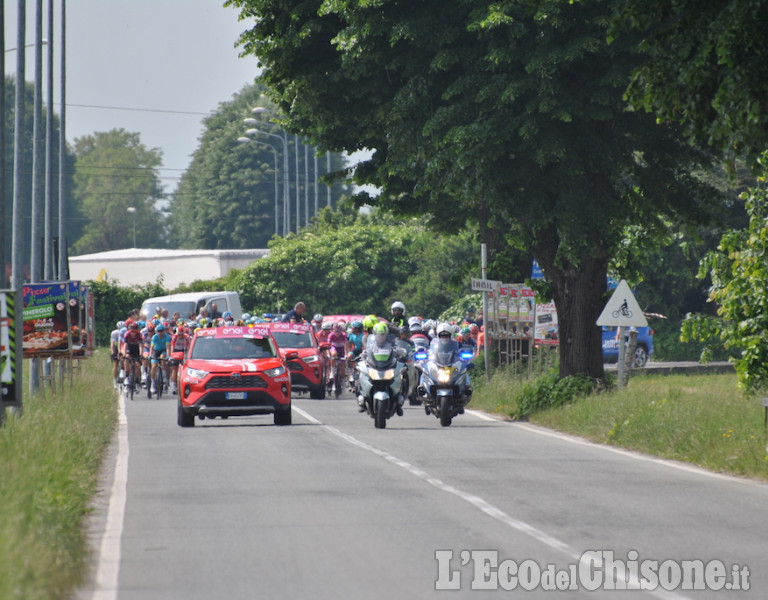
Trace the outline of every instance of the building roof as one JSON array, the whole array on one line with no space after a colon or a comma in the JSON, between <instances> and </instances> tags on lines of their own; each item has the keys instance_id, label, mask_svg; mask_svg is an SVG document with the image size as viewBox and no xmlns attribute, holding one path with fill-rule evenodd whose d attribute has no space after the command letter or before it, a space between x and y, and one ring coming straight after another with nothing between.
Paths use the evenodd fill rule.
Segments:
<instances>
[{"instance_id":1,"label":"building roof","mask_svg":"<svg viewBox=\"0 0 768 600\"><path fill-rule=\"evenodd\" d=\"M222 258L250 257L257 258L263 258L269 254L269 249L199 249L191 250L169 249L150 249L129 248L123 249L69 257L69 262L83 262L121 260L162 260L173 258L215 257Z\"/></svg>"}]
</instances>

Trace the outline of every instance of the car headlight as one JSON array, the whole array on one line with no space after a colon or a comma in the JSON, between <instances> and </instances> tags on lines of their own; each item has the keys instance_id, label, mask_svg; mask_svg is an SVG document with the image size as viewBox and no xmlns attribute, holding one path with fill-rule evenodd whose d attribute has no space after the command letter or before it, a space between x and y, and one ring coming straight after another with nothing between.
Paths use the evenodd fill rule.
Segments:
<instances>
[{"instance_id":1,"label":"car headlight","mask_svg":"<svg viewBox=\"0 0 768 600\"><path fill-rule=\"evenodd\" d=\"M305 363L310 363L319 362L320 358L316 355L309 355L311 356L307 356L302 359Z\"/></svg>"},{"instance_id":2,"label":"car headlight","mask_svg":"<svg viewBox=\"0 0 768 600\"><path fill-rule=\"evenodd\" d=\"M271 369L264 371L265 374L271 378L274 378L279 376L285 373L285 368L283 366Z\"/></svg>"},{"instance_id":3,"label":"car headlight","mask_svg":"<svg viewBox=\"0 0 768 600\"><path fill-rule=\"evenodd\" d=\"M189 368L186 371L187 376L197 379L203 379L210 373L205 371L197 369Z\"/></svg>"}]
</instances>

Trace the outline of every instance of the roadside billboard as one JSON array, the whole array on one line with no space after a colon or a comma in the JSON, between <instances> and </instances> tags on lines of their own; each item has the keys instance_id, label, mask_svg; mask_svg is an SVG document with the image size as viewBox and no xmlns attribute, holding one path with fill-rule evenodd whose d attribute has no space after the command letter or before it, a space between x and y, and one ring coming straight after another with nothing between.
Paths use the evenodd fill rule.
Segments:
<instances>
[{"instance_id":1,"label":"roadside billboard","mask_svg":"<svg viewBox=\"0 0 768 600\"><path fill-rule=\"evenodd\" d=\"M79 320L80 316L80 281L63 281L24 285L22 290L23 316L23 354L25 358L56 353L67 352L74 348L73 341L73 332L76 328L78 344L80 336Z\"/></svg>"}]
</instances>

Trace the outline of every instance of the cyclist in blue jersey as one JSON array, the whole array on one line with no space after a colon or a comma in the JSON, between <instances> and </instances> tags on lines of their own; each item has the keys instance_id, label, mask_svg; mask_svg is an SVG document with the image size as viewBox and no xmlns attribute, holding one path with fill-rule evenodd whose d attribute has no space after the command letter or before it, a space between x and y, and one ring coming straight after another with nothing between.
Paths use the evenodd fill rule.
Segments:
<instances>
[{"instance_id":1,"label":"cyclist in blue jersey","mask_svg":"<svg viewBox=\"0 0 768 600\"><path fill-rule=\"evenodd\" d=\"M156 334L151 339L150 349L151 367L151 392L156 393L155 379L160 357L168 357L167 348L170 343L171 338L166 332L165 326L161 323L155 327ZM168 381L167 363L162 367L165 371L165 380Z\"/></svg>"}]
</instances>

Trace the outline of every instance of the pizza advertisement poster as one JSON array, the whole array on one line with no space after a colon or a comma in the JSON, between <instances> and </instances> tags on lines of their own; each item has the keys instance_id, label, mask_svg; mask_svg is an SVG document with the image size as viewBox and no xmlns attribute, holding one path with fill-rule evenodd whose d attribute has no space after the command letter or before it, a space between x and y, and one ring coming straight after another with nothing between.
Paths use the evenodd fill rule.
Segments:
<instances>
[{"instance_id":1,"label":"pizza advertisement poster","mask_svg":"<svg viewBox=\"0 0 768 600\"><path fill-rule=\"evenodd\" d=\"M23 356L28 357L69 351L72 346L71 332L72 312L77 316L79 312L80 282L65 281L25 285L22 290L23 316Z\"/></svg>"}]
</instances>

